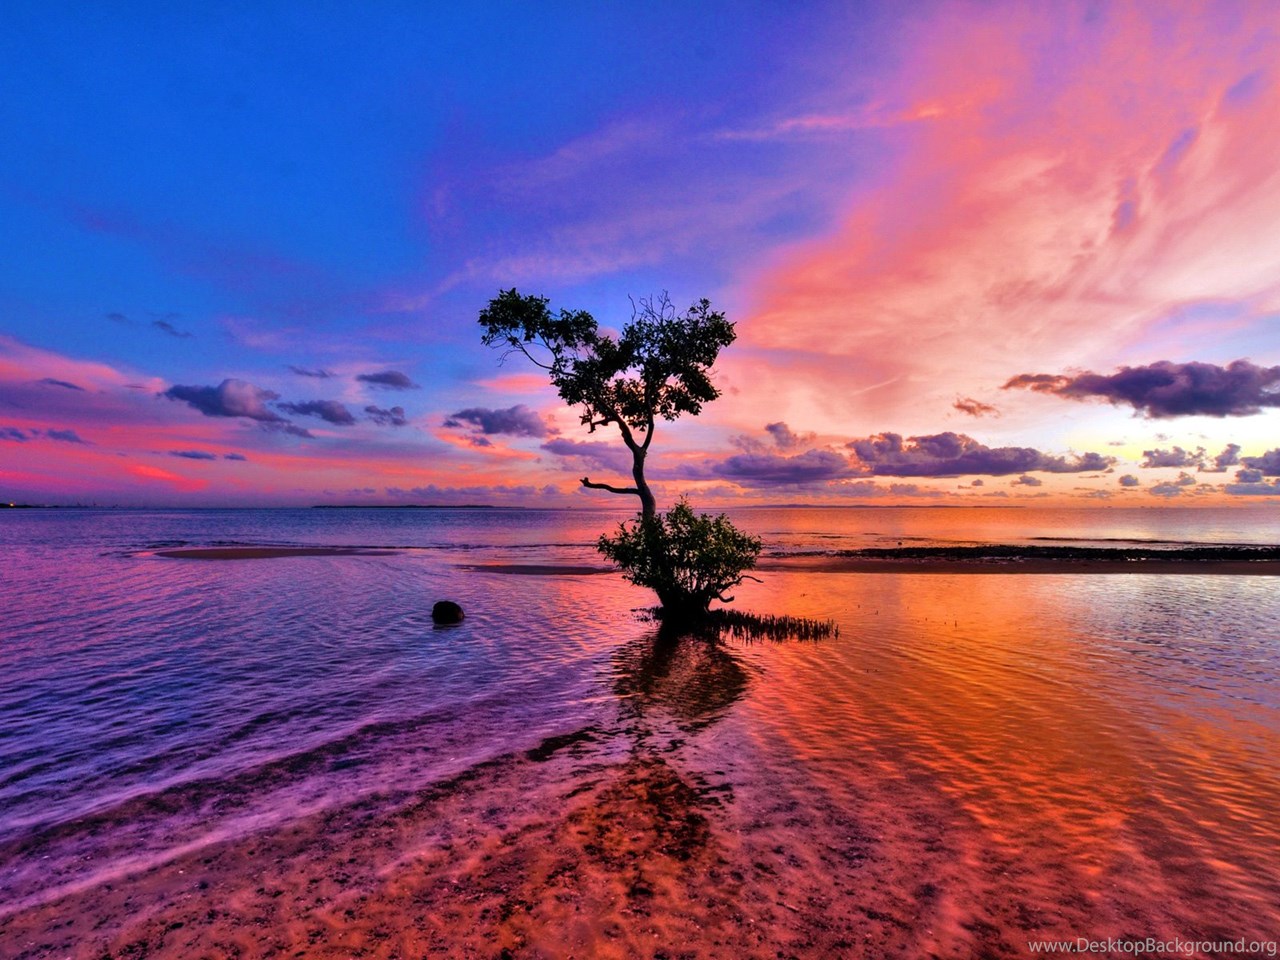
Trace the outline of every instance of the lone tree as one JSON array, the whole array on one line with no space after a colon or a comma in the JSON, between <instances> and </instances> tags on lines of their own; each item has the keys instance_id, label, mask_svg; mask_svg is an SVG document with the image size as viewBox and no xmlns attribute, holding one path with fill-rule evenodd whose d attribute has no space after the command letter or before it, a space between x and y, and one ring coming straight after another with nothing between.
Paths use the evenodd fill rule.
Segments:
<instances>
[{"instance_id":1,"label":"lone tree","mask_svg":"<svg viewBox=\"0 0 1280 960\"><path fill-rule=\"evenodd\" d=\"M633 301L633 316L617 338L601 333L595 319L587 311L565 310L553 314L545 297L522 295L514 289L501 291L479 315L485 345L504 349L503 358L517 352L545 371L565 402L581 409L581 421L591 431L614 424L632 456L631 487L580 479L585 487L639 498L640 522L622 525L616 538L602 537L597 546L635 583L655 589L665 611L682 617L706 611L712 599L730 600L723 591L743 581L743 571L754 565L761 542L736 530L725 518L696 517L683 501L667 515L658 515L655 497L645 477L646 460L659 419L671 421L686 413L695 415L720 393L708 375L721 349L734 342L734 325L702 298L680 315L666 295Z\"/></svg>"}]
</instances>

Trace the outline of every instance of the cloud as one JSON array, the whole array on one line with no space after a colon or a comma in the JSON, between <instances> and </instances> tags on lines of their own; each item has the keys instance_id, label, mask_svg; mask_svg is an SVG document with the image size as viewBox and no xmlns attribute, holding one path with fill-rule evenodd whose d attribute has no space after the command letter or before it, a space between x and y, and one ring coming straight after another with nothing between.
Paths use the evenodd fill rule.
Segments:
<instances>
[{"instance_id":1,"label":"cloud","mask_svg":"<svg viewBox=\"0 0 1280 960\"><path fill-rule=\"evenodd\" d=\"M1280 447L1266 452L1259 456L1241 458L1240 462L1247 467L1262 471L1265 476L1280 476Z\"/></svg>"},{"instance_id":2,"label":"cloud","mask_svg":"<svg viewBox=\"0 0 1280 960\"><path fill-rule=\"evenodd\" d=\"M164 391L162 395L172 400L181 400L208 417L242 417L265 423L285 423L285 419L267 407L267 402L279 400L279 394L239 379L227 378L218 387L175 385Z\"/></svg>"},{"instance_id":3,"label":"cloud","mask_svg":"<svg viewBox=\"0 0 1280 960\"><path fill-rule=\"evenodd\" d=\"M49 377L45 377L36 382L45 385L54 386L77 391L83 392L84 388L70 382Z\"/></svg>"},{"instance_id":4,"label":"cloud","mask_svg":"<svg viewBox=\"0 0 1280 960\"><path fill-rule=\"evenodd\" d=\"M1233 443L1229 443L1214 459L1214 468L1209 468L1202 466L1202 468L1208 472L1224 472L1230 467L1239 464L1239 453L1241 449L1240 445Z\"/></svg>"},{"instance_id":5,"label":"cloud","mask_svg":"<svg viewBox=\"0 0 1280 960\"><path fill-rule=\"evenodd\" d=\"M1226 494L1238 496L1280 496L1280 481L1269 482L1226 484L1222 488Z\"/></svg>"},{"instance_id":6,"label":"cloud","mask_svg":"<svg viewBox=\"0 0 1280 960\"><path fill-rule=\"evenodd\" d=\"M747 453L764 453L774 449L785 450L792 450L805 445L814 443L817 435L811 432L796 433L784 422L767 423L763 429L768 437L768 441L756 436L744 434L731 437L730 443Z\"/></svg>"},{"instance_id":7,"label":"cloud","mask_svg":"<svg viewBox=\"0 0 1280 960\"><path fill-rule=\"evenodd\" d=\"M1195 415L1219 417L1254 415L1269 407L1280 407L1280 366L1262 367L1243 359L1232 362L1225 367L1199 362L1176 363L1161 361L1143 366L1123 366L1115 374L1105 375L1089 372L1072 375L1024 374L1008 379L1003 389L1025 389L1075 400L1102 399L1116 405L1126 405L1149 418L1167 418Z\"/></svg>"},{"instance_id":8,"label":"cloud","mask_svg":"<svg viewBox=\"0 0 1280 960\"><path fill-rule=\"evenodd\" d=\"M415 383L404 373L391 370L357 375L355 379L373 386L388 389L398 390L419 389L419 385Z\"/></svg>"},{"instance_id":9,"label":"cloud","mask_svg":"<svg viewBox=\"0 0 1280 960\"><path fill-rule=\"evenodd\" d=\"M234 452L223 454L223 459L233 461L245 462L249 459L245 455Z\"/></svg>"},{"instance_id":10,"label":"cloud","mask_svg":"<svg viewBox=\"0 0 1280 960\"><path fill-rule=\"evenodd\" d=\"M1011 486L1017 486L1021 485L1026 486L1037 487L1042 485L1043 481L1031 475L1024 474L1015 480L1011 482Z\"/></svg>"},{"instance_id":11,"label":"cloud","mask_svg":"<svg viewBox=\"0 0 1280 960\"><path fill-rule=\"evenodd\" d=\"M18 428L10 426L0 426L0 440L5 440L17 442L27 442L30 438L29 434Z\"/></svg>"},{"instance_id":12,"label":"cloud","mask_svg":"<svg viewBox=\"0 0 1280 960\"><path fill-rule=\"evenodd\" d=\"M969 397L958 397L953 404L954 409L973 417L1000 416L999 409L992 405L984 403Z\"/></svg>"},{"instance_id":13,"label":"cloud","mask_svg":"<svg viewBox=\"0 0 1280 960\"><path fill-rule=\"evenodd\" d=\"M1263 471L1259 469L1247 468L1236 471L1235 478L1239 483L1248 484L1253 484L1262 483L1264 476Z\"/></svg>"},{"instance_id":14,"label":"cloud","mask_svg":"<svg viewBox=\"0 0 1280 960\"><path fill-rule=\"evenodd\" d=\"M985 481L980 478L973 480L970 484L971 487L980 487L985 485Z\"/></svg>"},{"instance_id":15,"label":"cloud","mask_svg":"<svg viewBox=\"0 0 1280 960\"><path fill-rule=\"evenodd\" d=\"M364 412L368 415L368 419L381 426L392 426L399 427L407 424L404 408L397 406L386 408L381 408L374 405L369 405L364 408Z\"/></svg>"},{"instance_id":16,"label":"cloud","mask_svg":"<svg viewBox=\"0 0 1280 960\"><path fill-rule=\"evenodd\" d=\"M1129 474L1119 476L1118 481L1119 486L1130 488L1140 486L1141 482L1136 476Z\"/></svg>"},{"instance_id":17,"label":"cloud","mask_svg":"<svg viewBox=\"0 0 1280 960\"><path fill-rule=\"evenodd\" d=\"M1185 450L1179 446L1175 446L1171 449L1167 450L1159 448L1143 452L1144 459L1140 467L1147 468L1178 467L1202 467L1206 451L1202 446L1193 453Z\"/></svg>"},{"instance_id":18,"label":"cloud","mask_svg":"<svg viewBox=\"0 0 1280 960\"><path fill-rule=\"evenodd\" d=\"M891 476L948 477L974 474L1000 476L1038 471L1054 473L1075 473L1102 470L1114 463L1114 458L1090 452L1069 459L1044 453L1028 447L987 447L967 435L945 432L940 434L908 437L905 441L900 434L883 433L851 441L847 446L854 451L865 470L875 475Z\"/></svg>"},{"instance_id":19,"label":"cloud","mask_svg":"<svg viewBox=\"0 0 1280 960\"><path fill-rule=\"evenodd\" d=\"M80 437L73 429L47 429L43 432L48 438L56 441L70 443L89 445L89 442Z\"/></svg>"},{"instance_id":20,"label":"cloud","mask_svg":"<svg viewBox=\"0 0 1280 960\"><path fill-rule=\"evenodd\" d=\"M169 456L194 460L211 461L218 459L217 455L209 452L193 450L177 450L168 452Z\"/></svg>"},{"instance_id":21,"label":"cloud","mask_svg":"<svg viewBox=\"0 0 1280 960\"><path fill-rule=\"evenodd\" d=\"M194 335L187 331L179 330L168 319L157 319L152 321L151 326L173 337L181 339L186 339L190 338Z\"/></svg>"},{"instance_id":22,"label":"cloud","mask_svg":"<svg viewBox=\"0 0 1280 960\"><path fill-rule=\"evenodd\" d=\"M1264 5L1201 5L1105 4L931 4L929 14L904 27L901 67L880 72L876 86L894 105L937 104L930 122L861 137L893 156L893 163L832 195L833 223L811 242L792 244L752 280L751 312L737 326L742 345L777 357L778 376L751 388L776 416L817 406L848 423L917 422L929 406L980 392L1030 368L1028 358L1052 358L1055 372L1104 369L1168 355L1191 330L1178 319L1205 304L1221 304L1231 326L1262 344L1280 293L1280 245L1259 242L1280 220L1280 183L1273 152L1257 134L1280 123L1280 84L1275 82L1275 14ZM1262 70L1248 101L1226 96L1233 86ZM912 329L912 347L903 350L902 329Z\"/></svg>"},{"instance_id":23,"label":"cloud","mask_svg":"<svg viewBox=\"0 0 1280 960\"><path fill-rule=\"evenodd\" d=\"M807 443L812 443L816 437L813 433L797 434L784 422L767 423L764 430L770 434L779 449L790 450Z\"/></svg>"},{"instance_id":24,"label":"cloud","mask_svg":"<svg viewBox=\"0 0 1280 960\"><path fill-rule=\"evenodd\" d=\"M1179 496L1183 493L1184 487L1176 483L1167 482L1154 485L1148 489L1148 493L1153 496L1164 498L1171 498Z\"/></svg>"},{"instance_id":25,"label":"cloud","mask_svg":"<svg viewBox=\"0 0 1280 960\"><path fill-rule=\"evenodd\" d=\"M822 484L856 475L847 457L830 450L811 449L797 455L788 456L766 453L745 453L732 456L710 468L715 476L749 486L770 487Z\"/></svg>"},{"instance_id":26,"label":"cloud","mask_svg":"<svg viewBox=\"0 0 1280 960\"><path fill-rule=\"evenodd\" d=\"M327 379L336 376L333 372L321 368L311 369L290 364L286 367L296 375L312 378Z\"/></svg>"},{"instance_id":27,"label":"cloud","mask_svg":"<svg viewBox=\"0 0 1280 960\"><path fill-rule=\"evenodd\" d=\"M469 423L481 433L488 435L505 435L525 437L545 437L550 431L539 413L522 404L518 404L510 408L502 409L479 407L465 409L452 414L443 422L445 427L458 428Z\"/></svg>"},{"instance_id":28,"label":"cloud","mask_svg":"<svg viewBox=\"0 0 1280 960\"><path fill-rule=\"evenodd\" d=\"M1180 472L1174 483L1179 486L1195 486L1198 482L1196 478L1185 472Z\"/></svg>"},{"instance_id":29,"label":"cloud","mask_svg":"<svg viewBox=\"0 0 1280 960\"><path fill-rule=\"evenodd\" d=\"M633 462L631 454L621 445L597 441L578 441L561 438L555 438L542 444L541 449L560 457L579 458L596 467L629 476Z\"/></svg>"},{"instance_id":30,"label":"cloud","mask_svg":"<svg viewBox=\"0 0 1280 960\"><path fill-rule=\"evenodd\" d=\"M315 400L295 403L276 403L278 408L290 413L303 416L313 416L335 425L347 426L355 424L356 420L352 413L340 402L332 400Z\"/></svg>"}]
</instances>

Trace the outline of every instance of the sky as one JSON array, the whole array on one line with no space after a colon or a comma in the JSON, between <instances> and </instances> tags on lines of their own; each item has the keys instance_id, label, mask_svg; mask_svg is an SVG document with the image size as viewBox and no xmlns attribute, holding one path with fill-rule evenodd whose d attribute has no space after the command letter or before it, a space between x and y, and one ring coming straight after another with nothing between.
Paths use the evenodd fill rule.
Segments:
<instances>
[{"instance_id":1,"label":"sky","mask_svg":"<svg viewBox=\"0 0 1280 960\"><path fill-rule=\"evenodd\" d=\"M538 371L481 345L477 315L500 290L514 287L619 329L631 318L631 298L668 294L680 307L706 296L735 323L738 337L714 365L720 399L655 433L648 474L663 501L685 494L698 505L789 503L1132 506L1273 503L1280 494L1280 118L1280 6L1272 3L551 3L178 3L13 4L0 38L0 342L0 498L16 502L142 506L477 503L547 506L616 505L577 481L621 482L629 464L616 433L587 432Z\"/></svg>"}]
</instances>

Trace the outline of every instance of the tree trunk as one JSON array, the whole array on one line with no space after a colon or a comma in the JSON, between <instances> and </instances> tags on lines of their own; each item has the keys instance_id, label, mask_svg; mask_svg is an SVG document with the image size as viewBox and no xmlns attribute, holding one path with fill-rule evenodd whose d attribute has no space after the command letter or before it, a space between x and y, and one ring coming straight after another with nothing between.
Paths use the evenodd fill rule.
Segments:
<instances>
[{"instance_id":1,"label":"tree trunk","mask_svg":"<svg viewBox=\"0 0 1280 960\"><path fill-rule=\"evenodd\" d=\"M641 502L641 515L644 520L652 520L656 515L656 500L644 476L644 467L647 450L639 446L632 446L633 466L632 473L637 493Z\"/></svg>"}]
</instances>

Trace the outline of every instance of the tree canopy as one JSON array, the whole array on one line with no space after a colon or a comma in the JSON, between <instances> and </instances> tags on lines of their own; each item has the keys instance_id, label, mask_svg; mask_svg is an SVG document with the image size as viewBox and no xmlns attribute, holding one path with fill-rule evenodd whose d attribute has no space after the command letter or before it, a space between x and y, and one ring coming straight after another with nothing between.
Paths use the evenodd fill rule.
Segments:
<instances>
[{"instance_id":1,"label":"tree canopy","mask_svg":"<svg viewBox=\"0 0 1280 960\"><path fill-rule=\"evenodd\" d=\"M684 313L679 313L666 295L633 301L633 316L617 337L602 333L594 317L586 311L562 309L553 313L546 297L520 294L515 288L500 292L479 315L485 345L506 348L504 356L517 351L544 370L564 401L580 408L581 421L592 431L611 424L616 425L633 457L633 487L622 487L581 479L585 487L639 496L644 517L653 517L657 507L644 476L644 465L658 419L671 421L686 413L696 415L704 404L720 395L709 374L721 349L732 343L736 336L733 325L704 298L693 303Z\"/></svg>"}]
</instances>

